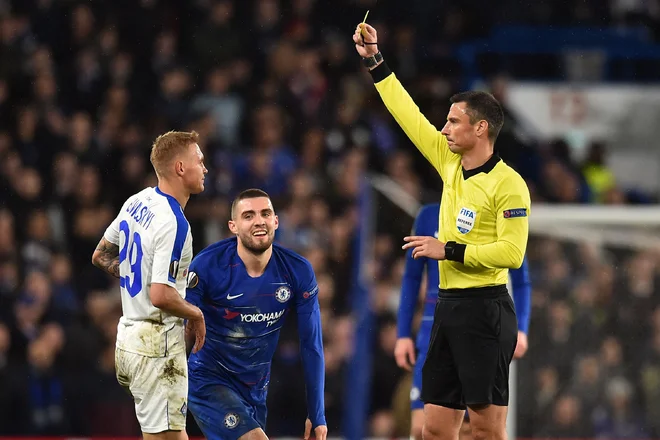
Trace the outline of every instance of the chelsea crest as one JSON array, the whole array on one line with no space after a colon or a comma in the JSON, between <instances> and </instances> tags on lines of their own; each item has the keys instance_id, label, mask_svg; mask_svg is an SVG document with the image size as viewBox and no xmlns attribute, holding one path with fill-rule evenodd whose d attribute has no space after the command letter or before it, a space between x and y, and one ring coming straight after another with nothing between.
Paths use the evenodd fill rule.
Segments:
<instances>
[{"instance_id":1,"label":"chelsea crest","mask_svg":"<svg viewBox=\"0 0 660 440\"><path fill-rule=\"evenodd\" d=\"M275 293L275 297L280 303L284 303L288 301L290 299L291 295L291 290L288 286L284 285L279 287L278 288Z\"/></svg>"}]
</instances>

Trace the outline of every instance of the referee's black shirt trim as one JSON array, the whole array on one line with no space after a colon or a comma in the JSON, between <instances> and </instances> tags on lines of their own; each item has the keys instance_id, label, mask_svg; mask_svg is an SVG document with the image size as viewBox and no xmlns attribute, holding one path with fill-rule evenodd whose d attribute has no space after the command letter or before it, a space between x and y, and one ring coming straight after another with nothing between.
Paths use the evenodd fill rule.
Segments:
<instances>
[{"instance_id":1,"label":"referee's black shirt trim","mask_svg":"<svg viewBox=\"0 0 660 440\"><path fill-rule=\"evenodd\" d=\"M392 72L384 60L383 62L373 69L369 71L375 83L377 83L387 78Z\"/></svg>"},{"instance_id":2,"label":"referee's black shirt trim","mask_svg":"<svg viewBox=\"0 0 660 440\"><path fill-rule=\"evenodd\" d=\"M497 153L494 153L491 157L487 162L480 166L476 168L469 170L462 169L464 179L466 180L469 178L482 172L486 174L493 170L497 163L501 161L501 159Z\"/></svg>"}]
</instances>

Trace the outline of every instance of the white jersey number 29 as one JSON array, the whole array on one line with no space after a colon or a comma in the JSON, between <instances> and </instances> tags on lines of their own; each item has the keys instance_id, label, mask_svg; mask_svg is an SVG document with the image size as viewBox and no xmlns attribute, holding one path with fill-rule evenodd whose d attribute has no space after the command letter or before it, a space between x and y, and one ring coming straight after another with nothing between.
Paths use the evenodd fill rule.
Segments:
<instances>
[{"instance_id":1,"label":"white jersey number 29","mask_svg":"<svg viewBox=\"0 0 660 440\"><path fill-rule=\"evenodd\" d=\"M120 288L125 289L132 298L138 295L142 289L142 261L143 253L140 234L134 231L132 241L130 235L130 230L128 222L124 220L120 224L120 232L125 234L126 239L122 248L119 253L119 260L120 266L127 258L130 265L130 272L132 275L132 279L128 276L120 276Z\"/></svg>"}]
</instances>

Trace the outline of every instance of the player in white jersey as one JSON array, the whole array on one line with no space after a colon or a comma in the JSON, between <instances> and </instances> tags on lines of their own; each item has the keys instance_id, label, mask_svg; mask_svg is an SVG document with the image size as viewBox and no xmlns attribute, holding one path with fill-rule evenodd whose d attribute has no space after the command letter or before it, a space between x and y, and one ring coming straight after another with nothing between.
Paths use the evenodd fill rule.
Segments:
<instances>
[{"instance_id":1,"label":"player in white jersey","mask_svg":"<svg viewBox=\"0 0 660 440\"><path fill-rule=\"evenodd\" d=\"M188 380L183 319L188 320L188 331L195 334L195 353L203 345L206 331L203 315L199 308L185 301L188 268L192 259L192 235L183 211L191 195L203 191L205 174L204 157L198 145L198 133L194 132L169 132L158 137L152 146L151 161L158 177L158 187L147 188L129 198L105 233L92 257L93 264L120 279L121 300L123 313L118 326L115 361L118 382L130 391L134 398L137 417L145 439L187 439L185 428L187 408Z\"/></svg>"}]
</instances>

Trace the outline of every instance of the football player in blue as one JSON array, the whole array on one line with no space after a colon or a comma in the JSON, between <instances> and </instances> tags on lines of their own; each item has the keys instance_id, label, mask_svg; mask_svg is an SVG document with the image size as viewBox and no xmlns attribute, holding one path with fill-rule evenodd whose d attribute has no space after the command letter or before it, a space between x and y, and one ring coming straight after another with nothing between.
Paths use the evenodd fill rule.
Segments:
<instances>
[{"instance_id":1,"label":"football player in blue","mask_svg":"<svg viewBox=\"0 0 660 440\"><path fill-rule=\"evenodd\" d=\"M206 438L210 440L265 440L267 390L270 379L271 363L286 314L291 309L297 316L309 418L305 421L304 439L309 439L313 429L316 440L325 440L327 436L324 403L325 371L317 281L310 263L298 254L273 243L278 220L268 194L258 189L248 189L237 196L232 205L229 229L236 236L208 246L193 259L188 278L187 300L202 309L207 327L206 344L189 358L189 409Z\"/></svg>"},{"instance_id":2,"label":"football player in blue","mask_svg":"<svg viewBox=\"0 0 660 440\"><path fill-rule=\"evenodd\" d=\"M403 278L397 322L398 339L395 348L395 358L400 367L413 372L413 382L410 395L411 401L411 438L421 440L424 421L424 403L420 400L422 383L422 369L427 353L434 316L434 309L438 297L439 279L438 261L425 257L413 258L410 249L406 254L406 265ZM527 335L529 326L531 290L526 259L520 269L509 270L518 324L518 340L514 355L514 360L523 357L528 348ZM439 203L423 205L416 218L411 236L438 236ZM412 323L425 267L426 269L426 293L421 324L414 343L412 337ZM468 418L461 429L461 439L465 440L470 434L468 427Z\"/></svg>"}]
</instances>

